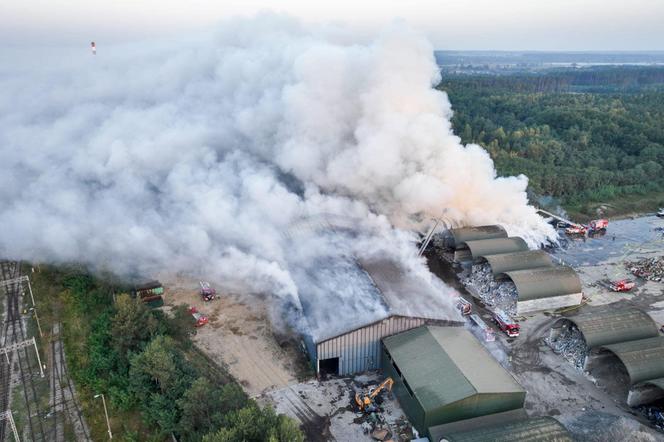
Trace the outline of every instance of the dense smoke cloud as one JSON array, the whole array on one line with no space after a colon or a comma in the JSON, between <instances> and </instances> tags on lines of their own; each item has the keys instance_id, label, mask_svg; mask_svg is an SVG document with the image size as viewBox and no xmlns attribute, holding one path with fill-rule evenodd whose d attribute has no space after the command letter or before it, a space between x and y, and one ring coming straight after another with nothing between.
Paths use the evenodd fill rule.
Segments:
<instances>
[{"instance_id":1,"label":"dense smoke cloud","mask_svg":"<svg viewBox=\"0 0 664 442\"><path fill-rule=\"evenodd\" d=\"M0 70L0 255L45 261L81 261L122 273L176 271L210 275L231 290L274 293L299 305L298 290L306 290L307 281L293 276L333 255L352 260L366 252L368 244L388 244L399 259L417 262L407 229L422 228L431 216L442 217L451 225L501 223L513 234L522 234L533 246L554 233L526 203L526 177L496 178L491 158L479 146L462 146L450 127L451 107L445 94L432 88L439 80L430 43L403 26L395 24L369 45L338 44L337 38L309 32L288 18L267 15L223 24L213 37L176 44L99 49L97 56L84 52L38 67L18 62ZM320 230L334 231L340 221L353 235L319 235Z\"/></svg>"}]
</instances>

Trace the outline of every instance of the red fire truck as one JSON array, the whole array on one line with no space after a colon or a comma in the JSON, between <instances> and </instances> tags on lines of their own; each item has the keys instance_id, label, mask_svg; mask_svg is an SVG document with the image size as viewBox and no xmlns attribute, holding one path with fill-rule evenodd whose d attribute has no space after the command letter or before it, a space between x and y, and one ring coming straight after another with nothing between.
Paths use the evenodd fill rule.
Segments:
<instances>
[{"instance_id":1,"label":"red fire truck","mask_svg":"<svg viewBox=\"0 0 664 442\"><path fill-rule=\"evenodd\" d=\"M520 332L520 325L509 316L508 314L501 310L498 309L493 312L493 318L496 323L500 329L502 331L509 337L518 337Z\"/></svg>"},{"instance_id":2,"label":"red fire truck","mask_svg":"<svg viewBox=\"0 0 664 442\"><path fill-rule=\"evenodd\" d=\"M197 311L196 307L191 307L189 311L194 319L195 323L194 324L195 327L200 327L208 323L208 317L205 315Z\"/></svg>"},{"instance_id":3,"label":"red fire truck","mask_svg":"<svg viewBox=\"0 0 664 442\"><path fill-rule=\"evenodd\" d=\"M590 221L589 226L588 226L590 230L596 231L600 230L607 229L609 223L608 219L596 219L598 220L594 220Z\"/></svg>"},{"instance_id":4,"label":"red fire truck","mask_svg":"<svg viewBox=\"0 0 664 442\"><path fill-rule=\"evenodd\" d=\"M633 289L636 285L634 281L627 279L623 279L616 281L610 281L609 287L612 291L619 292L627 292Z\"/></svg>"}]
</instances>

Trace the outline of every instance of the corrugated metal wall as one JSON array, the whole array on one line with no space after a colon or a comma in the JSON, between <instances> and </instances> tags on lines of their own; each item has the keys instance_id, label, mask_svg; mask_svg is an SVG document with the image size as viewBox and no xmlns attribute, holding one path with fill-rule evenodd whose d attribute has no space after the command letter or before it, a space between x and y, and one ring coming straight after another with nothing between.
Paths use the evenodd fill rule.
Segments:
<instances>
[{"instance_id":1,"label":"corrugated metal wall","mask_svg":"<svg viewBox=\"0 0 664 442\"><path fill-rule=\"evenodd\" d=\"M317 359L321 360L339 357L339 375L344 375L374 369L381 367L381 339L425 324L426 320L417 318L410 318L398 316L394 316L384 320L317 344Z\"/></svg>"}]
</instances>

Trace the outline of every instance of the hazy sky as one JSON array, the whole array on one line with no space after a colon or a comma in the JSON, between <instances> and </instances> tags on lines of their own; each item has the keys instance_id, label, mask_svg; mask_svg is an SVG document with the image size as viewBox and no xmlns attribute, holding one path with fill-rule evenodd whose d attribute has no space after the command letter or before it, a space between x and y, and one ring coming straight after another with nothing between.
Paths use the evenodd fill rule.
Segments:
<instances>
[{"instance_id":1,"label":"hazy sky","mask_svg":"<svg viewBox=\"0 0 664 442\"><path fill-rule=\"evenodd\" d=\"M299 18L306 23L343 24L354 33L365 37L396 18L405 19L410 25L426 34L437 48L444 49L602 50L664 50L664 0L484 0L383 0L379 1L345 0L326 1L304 0L45 0L1 0L0 8L0 44L9 46L77 44L82 41L94 40L107 43L163 36L210 27L224 19L236 15L251 15L261 11L283 12Z\"/></svg>"}]
</instances>

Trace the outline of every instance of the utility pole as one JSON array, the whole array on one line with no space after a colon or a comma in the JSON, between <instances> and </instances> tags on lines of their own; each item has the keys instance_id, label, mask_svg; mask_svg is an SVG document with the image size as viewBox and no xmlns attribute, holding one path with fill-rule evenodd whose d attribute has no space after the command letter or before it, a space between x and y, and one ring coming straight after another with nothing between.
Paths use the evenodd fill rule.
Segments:
<instances>
[{"instance_id":1,"label":"utility pole","mask_svg":"<svg viewBox=\"0 0 664 442\"><path fill-rule=\"evenodd\" d=\"M13 434L15 441L16 442L20 442L20 440L13 416L11 409L7 409L6 411L0 412L0 420L4 419L9 421Z\"/></svg>"},{"instance_id":2,"label":"utility pole","mask_svg":"<svg viewBox=\"0 0 664 442\"><path fill-rule=\"evenodd\" d=\"M36 307L33 307L29 309L34 313L34 317L35 317L38 328L38 330L41 338L42 337L43 339L43 333L41 328L40 323L37 312Z\"/></svg>"},{"instance_id":3,"label":"utility pole","mask_svg":"<svg viewBox=\"0 0 664 442\"><path fill-rule=\"evenodd\" d=\"M109 439L112 439L112 434L110 425L109 418L106 405L105 400L104 394L97 394L93 397L96 398L101 397L102 399L105 416L107 425L107 429L109 437Z\"/></svg>"},{"instance_id":4,"label":"utility pole","mask_svg":"<svg viewBox=\"0 0 664 442\"><path fill-rule=\"evenodd\" d=\"M35 303L33 293L31 287L30 281L28 276L26 274L25 279L27 282L32 303L33 307L35 307Z\"/></svg>"}]
</instances>

